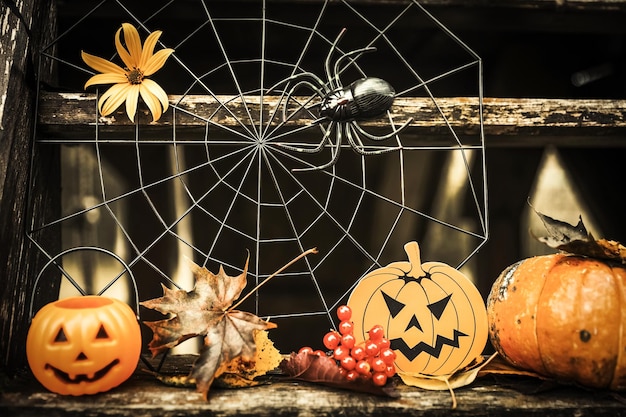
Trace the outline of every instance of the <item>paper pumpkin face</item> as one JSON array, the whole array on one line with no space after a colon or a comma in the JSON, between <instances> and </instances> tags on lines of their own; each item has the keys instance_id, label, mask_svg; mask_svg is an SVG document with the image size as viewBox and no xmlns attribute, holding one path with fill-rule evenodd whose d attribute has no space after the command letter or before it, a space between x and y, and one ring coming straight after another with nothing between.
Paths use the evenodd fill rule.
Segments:
<instances>
[{"instance_id":1,"label":"paper pumpkin face","mask_svg":"<svg viewBox=\"0 0 626 417\"><path fill-rule=\"evenodd\" d=\"M399 372L433 375L449 375L467 365L481 354L487 341L488 331L486 308L482 296L470 280L457 270L444 263L432 262L421 264L418 243L410 242L404 246L410 262L396 262L371 272L360 281L351 294L348 303L352 310L355 336L361 341L367 339L366 332L376 324L382 325L396 355L395 365Z\"/></svg>"},{"instance_id":2,"label":"paper pumpkin face","mask_svg":"<svg viewBox=\"0 0 626 417\"><path fill-rule=\"evenodd\" d=\"M41 308L33 319L27 336L26 351L30 368L39 382L52 392L65 395L75 395L92 394L107 391L127 380L136 368L141 350L141 334L138 322L134 312L127 304L115 299L99 296L80 296L60 300L50 303Z\"/></svg>"}]
</instances>

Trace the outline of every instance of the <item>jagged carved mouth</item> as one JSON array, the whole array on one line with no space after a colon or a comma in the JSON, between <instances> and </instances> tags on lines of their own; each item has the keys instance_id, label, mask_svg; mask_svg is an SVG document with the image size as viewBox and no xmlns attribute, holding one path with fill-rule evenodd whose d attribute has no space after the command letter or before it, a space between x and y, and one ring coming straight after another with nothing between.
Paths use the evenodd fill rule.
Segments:
<instances>
[{"instance_id":1,"label":"jagged carved mouth","mask_svg":"<svg viewBox=\"0 0 626 417\"><path fill-rule=\"evenodd\" d=\"M104 377L113 367L119 363L119 359L115 359L105 367L97 371L92 374L81 374L71 375L49 364L45 364L45 369L51 369L54 373L57 378L65 383L70 384L78 384L82 382L93 382L98 380Z\"/></svg>"}]
</instances>

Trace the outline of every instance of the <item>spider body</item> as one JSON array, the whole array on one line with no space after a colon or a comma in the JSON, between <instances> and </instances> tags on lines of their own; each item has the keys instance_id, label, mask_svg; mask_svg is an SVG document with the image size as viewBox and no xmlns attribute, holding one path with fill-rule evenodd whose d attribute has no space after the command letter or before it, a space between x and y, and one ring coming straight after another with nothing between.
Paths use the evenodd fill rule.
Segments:
<instances>
[{"instance_id":1,"label":"spider body","mask_svg":"<svg viewBox=\"0 0 626 417\"><path fill-rule=\"evenodd\" d=\"M326 95L323 99L320 106L320 116L336 122L348 122L354 120L363 120L376 118L385 114L391 107L393 103L395 95L395 91L391 85L386 81L379 78L371 77L366 77L355 81L346 87L337 89Z\"/></svg>"},{"instance_id":2,"label":"spider body","mask_svg":"<svg viewBox=\"0 0 626 417\"><path fill-rule=\"evenodd\" d=\"M303 109L310 113L313 107L319 107L319 116L311 125L318 125L324 122L329 122L323 129L323 137L319 144L314 148L294 146L282 143L278 144L281 148L302 153L317 153L328 147L331 153L330 161L322 165L293 170L298 171L320 170L333 166L338 160L342 142L345 137L351 148L360 155L377 155L399 149L401 146L370 150L364 145L362 137L375 141L383 141L396 136L412 122L412 117L396 129L393 125L390 133L379 136L368 133L358 125L358 121L381 117L391 108L396 94L392 86L385 80L374 77L363 77L344 87L339 75L349 66L356 65L356 61L362 54L375 51L375 47L367 47L340 54L331 69L331 57L346 29L344 28L335 39L325 60L325 68L326 82L312 72L300 72L279 82L268 91L276 89L279 85L286 84L283 106L283 122L288 121ZM300 87L307 87L321 100L307 108L296 100L294 94ZM296 101L298 108L287 115L287 107L290 100ZM331 139L334 132L335 140Z\"/></svg>"}]
</instances>

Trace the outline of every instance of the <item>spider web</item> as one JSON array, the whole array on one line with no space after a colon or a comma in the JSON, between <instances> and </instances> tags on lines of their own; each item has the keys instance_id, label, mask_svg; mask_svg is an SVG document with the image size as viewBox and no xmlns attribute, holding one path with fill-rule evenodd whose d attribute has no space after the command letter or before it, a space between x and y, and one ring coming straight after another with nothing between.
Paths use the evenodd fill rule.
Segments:
<instances>
[{"instance_id":1,"label":"spider web","mask_svg":"<svg viewBox=\"0 0 626 417\"><path fill-rule=\"evenodd\" d=\"M113 51L113 34L124 20L139 28L143 40L149 31L163 30L160 46L176 49L165 67L153 77L171 95L171 118L159 128L152 128L146 115L140 114L135 125L125 123L122 107L113 119L100 118L95 107L90 137L71 138L36 135L37 146L82 146L94 152L99 190L93 203L67 211L58 220L35 219L28 235L51 260L59 255L49 253L41 236L99 213L121 238L126 265L113 282L130 269L139 281L139 299L155 297L161 283L179 286L172 257L182 252L214 272L222 264L230 275L239 274L249 253L249 287L258 283L305 250L316 247L320 253L306 257L261 288L242 308L276 321L287 340L295 329L326 329L334 322L334 309L344 302L357 281L370 271L405 257L402 247L409 240L419 240L424 259L435 259L461 268L487 240L487 216L484 150L482 126L473 133L457 134L438 97L468 96L468 103L482 109L482 65L479 57L417 2L380 7L349 1L327 1L297 6L282 2L260 1L237 4L206 1L141 2L106 0L97 3L83 2L66 29L41 54L42 61L53 60L59 67L64 87L79 92L90 73L75 50L61 56L68 39L84 39L83 50L105 57ZM337 163L325 169L301 172L297 169L320 166L331 160L333 149L327 144L320 153L298 152L280 145L304 150L317 147L330 127L329 122L315 123L320 96L305 85L290 94L288 82L268 90L297 73L311 72L327 83L324 61L341 29L347 30L334 51L333 64L340 55L362 48L375 47L376 51L357 55L338 70L343 86L361 77L381 77L395 88L397 106L420 98L418 110L435 114L437 135L407 129L382 142L361 137L366 151L387 151L379 155L366 156L353 151L345 136ZM399 128L409 116L395 114L396 104L380 120L359 122L363 130L383 136ZM107 164L120 164L126 180L108 176ZM438 62L425 62L419 57L434 50L445 51ZM84 236L80 247L89 250L104 244ZM117 253L120 238L106 250ZM176 204L172 203L174 187L177 191ZM421 123L417 112L412 123ZM123 128L110 130L111 123Z\"/></svg>"}]
</instances>

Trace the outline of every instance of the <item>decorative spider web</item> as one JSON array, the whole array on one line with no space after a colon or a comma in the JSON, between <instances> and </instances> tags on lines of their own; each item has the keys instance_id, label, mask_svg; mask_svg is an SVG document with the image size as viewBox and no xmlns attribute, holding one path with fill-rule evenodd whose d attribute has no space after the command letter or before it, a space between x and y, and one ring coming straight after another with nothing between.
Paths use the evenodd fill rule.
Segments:
<instances>
[{"instance_id":1,"label":"decorative spider web","mask_svg":"<svg viewBox=\"0 0 626 417\"><path fill-rule=\"evenodd\" d=\"M249 252L249 288L309 248L316 247L320 254L307 256L258 290L254 299L241 307L276 321L287 340L295 329L327 329L334 319L334 309L344 302L358 280L372 270L405 257L402 248L407 241L419 240L424 259L439 260L460 268L487 240L487 209L482 124L473 134L457 134L438 97L468 97L468 104L482 109L482 70L480 58L417 2L383 7L348 1L329 1L296 5L270 1L231 3L196 1L137 2L106 0L97 3L83 2L68 28L41 53L42 59L55 61L64 77L64 86L79 92L90 73L77 52L64 50L67 39L81 39L81 49L99 56L111 55L115 30L126 20L140 29L142 40L150 30L163 30L160 46L176 49L166 66L153 77L174 98L160 128L148 126L149 118L140 111L135 126L124 120L123 107L110 118L101 118L94 107L93 129L89 137L37 137L38 146L70 145L92 149L96 163L99 194L91 204L67 211L58 220L35 219L28 236L53 260L40 236L95 215L106 218L128 249L124 260L139 281L139 299L154 297L160 282L179 286L171 255L182 252L214 272L222 264L231 276L241 272ZM412 117L412 125L420 125L419 114L395 114L397 109L419 99L419 111L436 115L437 135L422 134L410 127L383 141L372 141L364 134L357 135L367 156L354 151L346 136L335 135L342 123L317 122L320 96L309 82L295 87L288 80L296 74L311 73L328 83L324 60L332 49L332 67L343 54L375 46L375 51L350 55L335 69L343 86L363 77L378 77L390 83L396 91L395 105L379 119L358 121L364 131L381 137L397 130ZM107 164L122 165L126 180L108 176ZM440 50L441 61L423 61L419 56ZM86 237L81 242L85 250L103 245ZM326 168L298 171L327 164L338 151L337 163ZM329 140L318 153L309 153L328 135ZM344 27L345 34L333 49L333 44ZM119 239L106 250L117 252ZM172 203L174 187L177 191L176 204Z\"/></svg>"}]
</instances>

